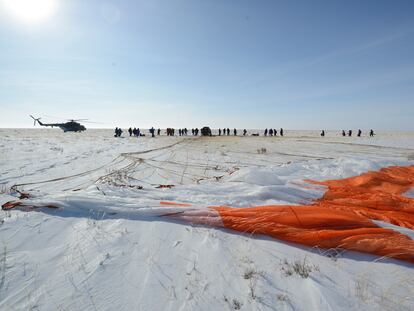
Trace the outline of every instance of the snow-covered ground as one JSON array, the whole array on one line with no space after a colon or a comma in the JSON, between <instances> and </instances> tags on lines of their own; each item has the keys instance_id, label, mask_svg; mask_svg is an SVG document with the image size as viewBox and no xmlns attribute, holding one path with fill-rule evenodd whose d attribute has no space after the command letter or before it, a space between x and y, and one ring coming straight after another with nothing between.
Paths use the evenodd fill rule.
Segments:
<instances>
[{"instance_id":1,"label":"snow-covered ground","mask_svg":"<svg viewBox=\"0 0 414 311\"><path fill-rule=\"evenodd\" d=\"M326 180L352 176L391 165L414 165L414 133L383 132L374 137L343 137L329 130L323 139L317 131L285 131L285 137L191 137L166 137L114 138L112 130L89 130L83 133L64 133L58 129L0 129L0 204L17 198L8 191L12 185L33 195L29 202L36 204L52 203L63 207L57 210L41 209L31 212L14 210L0 213L0 310L334 310L356 309L373 310L414 310L414 266L407 263L348 251L314 249L282 242L267 237L246 235L226 230L192 225L157 216L168 208L160 205L160 201L172 201L196 206L227 205L238 207L268 204L303 204L321 196L325 189L307 184L304 179ZM414 231L403 229L407 235L414 237ZM406 194L413 197L413 190Z\"/></svg>"}]
</instances>

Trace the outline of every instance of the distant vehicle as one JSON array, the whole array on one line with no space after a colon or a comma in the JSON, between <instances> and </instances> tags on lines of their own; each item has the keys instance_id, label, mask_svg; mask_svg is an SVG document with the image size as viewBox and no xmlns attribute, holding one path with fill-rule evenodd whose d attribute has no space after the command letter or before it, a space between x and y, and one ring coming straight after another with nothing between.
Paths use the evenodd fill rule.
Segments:
<instances>
[{"instance_id":1,"label":"distant vehicle","mask_svg":"<svg viewBox=\"0 0 414 311\"><path fill-rule=\"evenodd\" d=\"M86 130L85 126L84 126L77 122L77 121L81 121L86 119L80 119L76 120L72 119L68 120L70 122L62 123L42 123L39 118L34 118L31 114L30 116L34 121L34 125L36 125L36 121L39 125L48 127L49 126L53 128L53 127L57 127L61 128L64 132L71 132L69 131L76 132L81 132Z\"/></svg>"}]
</instances>

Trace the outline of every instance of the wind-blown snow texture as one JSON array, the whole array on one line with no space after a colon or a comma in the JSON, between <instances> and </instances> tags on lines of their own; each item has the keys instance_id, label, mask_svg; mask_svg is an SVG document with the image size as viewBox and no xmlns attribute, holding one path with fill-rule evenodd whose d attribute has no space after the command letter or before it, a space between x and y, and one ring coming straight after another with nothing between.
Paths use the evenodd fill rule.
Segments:
<instances>
[{"instance_id":1,"label":"wind-blown snow texture","mask_svg":"<svg viewBox=\"0 0 414 311\"><path fill-rule=\"evenodd\" d=\"M287 132L285 137L162 137L114 138L110 130L89 130L82 134L40 129L36 130L0 130L0 204L16 198L8 190L13 184L25 184L18 187L34 196L29 201L34 204L55 203L64 208L58 210L42 209L31 212L14 210L0 213L0 310L7 310L244 310L330 310L361 309L412 310L414 306L414 266L404 262L351 252L305 248L260 236L243 235L232 231L193 226L156 216L166 212L160 201L190 203L196 206L221 205L241 206L275 204L303 204L322 196L324 188L304 183L304 179L324 180L349 177L390 165L412 165L414 161L414 133L380 133L374 138L342 137L329 131L323 139L315 132ZM380 222L375 222L413 237L414 231ZM175 213L183 208L176 206L167 210ZM170 188L156 188L161 185L174 185ZM413 190L405 195L412 196Z\"/></svg>"}]
</instances>

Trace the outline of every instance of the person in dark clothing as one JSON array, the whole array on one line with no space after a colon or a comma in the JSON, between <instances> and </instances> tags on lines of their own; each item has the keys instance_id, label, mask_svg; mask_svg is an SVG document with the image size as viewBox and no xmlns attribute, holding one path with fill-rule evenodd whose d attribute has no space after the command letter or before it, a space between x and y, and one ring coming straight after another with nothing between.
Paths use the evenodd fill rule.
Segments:
<instances>
[{"instance_id":1,"label":"person in dark clothing","mask_svg":"<svg viewBox=\"0 0 414 311\"><path fill-rule=\"evenodd\" d=\"M132 130L131 126L128 130L129 135L131 138L132 134Z\"/></svg>"},{"instance_id":2,"label":"person in dark clothing","mask_svg":"<svg viewBox=\"0 0 414 311\"><path fill-rule=\"evenodd\" d=\"M359 128L357 136L360 137L361 137L362 132Z\"/></svg>"},{"instance_id":3,"label":"person in dark clothing","mask_svg":"<svg viewBox=\"0 0 414 311\"><path fill-rule=\"evenodd\" d=\"M118 128L117 135L119 137L121 137L122 133L123 132L121 128Z\"/></svg>"},{"instance_id":4,"label":"person in dark clothing","mask_svg":"<svg viewBox=\"0 0 414 311\"><path fill-rule=\"evenodd\" d=\"M115 131L115 133L114 137L118 137L118 127L116 127L114 133Z\"/></svg>"},{"instance_id":5,"label":"person in dark clothing","mask_svg":"<svg viewBox=\"0 0 414 311\"><path fill-rule=\"evenodd\" d=\"M179 129L179 136L182 136L182 131L183 130Z\"/></svg>"},{"instance_id":6,"label":"person in dark clothing","mask_svg":"<svg viewBox=\"0 0 414 311\"><path fill-rule=\"evenodd\" d=\"M325 136L325 132L326 131L322 130L320 135L322 136L320 137L324 137Z\"/></svg>"},{"instance_id":7,"label":"person in dark clothing","mask_svg":"<svg viewBox=\"0 0 414 311\"><path fill-rule=\"evenodd\" d=\"M233 131L235 137L236 135L237 137L237 131L235 127Z\"/></svg>"},{"instance_id":8,"label":"person in dark clothing","mask_svg":"<svg viewBox=\"0 0 414 311\"><path fill-rule=\"evenodd\" d=\"M161 129L159 128L158 128L157 133L158 137L161 133Z\"/></svg>"},{"instance_id":9,"label":"person in dark clothing","mask_svg":"<svg viewBox=\"0 0 414 311\"><path fill-rule=\"evenodd\" d=\"M269 129L269 135L272 136L273 136L273 129Z\"/></svg>"},{"instance_id":10,"label":"person in dark clothing","mask_svg":"<svg viewBox=\"0 0 414 311\"><path fill-rule=\"evenodd\" d=\"M284 131L282 127L280 130L280 136L284 137L282 136L284 136Z\"/></svg>"},{"instance_id":11,"label":"person in dark clothing","mask_svg":"<svg viewBox=\"0 0 414 311\"><path fill-rule=\"evenodd\" d=\"M136 136L139 137L141 135L140 130L138 127L136 131Z\"/></svg>"},{"instance_id":12,"label":"person in dark clothing","mask_svg":"<svg viewBox=\"0 0 414 311\"><path fill-rule=\"evenodd\" d=\"M369 136L372 137L376 134L374 132L371 128Z\"/></svg>"},{"instance_id":13,"label":"person in dark clothing","mask_svg":"<svg viewBox=\"0 0 414 311\"><path fill-rule=\"evenodd\" d=\"M345 137L346 135L346 134L345 130L342 130L342 136Z\"/></svg>"},{"instance_id":14,"label":"person in dark clothing","mask_svg":"<svg viewBox=\"0 0 414 311\"><path fill-rule=\"evenodd\" d=\"M243 131L243 136L246 136L247 132L247 130L245 128Z\"/></svg>"},{"instance_id":15,"label":"person in dark clothing","mask_svg":"<svg viewBox=\"0 0 414 311\"><path fill-rule=\"evenodd\" d=\"M227 128L227 136L231 135L230 134L230 130L231 129Z\"/></svg>"},{"instance_id":16,"label":"person in dark clothing","mask_svg":"<svg viewBox=\"0 0 414 311\"><path fill-rule=\"evenodd\" d=\"M277 136L277 130L275 129L272 131L274 132L274 136ZM283 136L283 135L282 134L282 136Z\"/></svg>"},{"instance_id":17,"label":"person in dark clothing","mask_svg":"<svg viewBox=\"0 0 414 311\"><path fill-rule=\"evenodd\" d=\"M219 128L218 132L218 136L221 136L221 129Z\"/></svg>"},{"instance_id":18,"label":"person in dark clothing","mask_svg":"<svg viewBox=\"0 0 414 311\"><path fill-rule=\"evenodd\" d=\"M352 130L349 130L348 132L348 136L351 137L352 135Z\"/></svg>"},{"instance_id":19,"label":"person in dark clothing","mask_svg":"<svg viewBox=\"0 0 414 311\"><path fill-rule=\"evenodd\" d=\"M267 136L268 131L267 127L264 132L264 136Z\"/></svg>"},{"instance_id":20,"label":"person in dark clothing","mask_svg":"<svg viewBox=\"0 0 414 311\"><path fill-rule=\"evenodd\" d=\"M154 133L155 135L155 130L152 126L151 129L148 131L151 133L152 137L155 137Z\"/></svg>"}]
</instances>

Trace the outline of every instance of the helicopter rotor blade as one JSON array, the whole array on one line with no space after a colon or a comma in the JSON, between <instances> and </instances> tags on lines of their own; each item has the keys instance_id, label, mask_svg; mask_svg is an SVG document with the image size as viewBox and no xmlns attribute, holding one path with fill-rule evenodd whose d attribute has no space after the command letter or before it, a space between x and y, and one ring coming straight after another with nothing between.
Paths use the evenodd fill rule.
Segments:
<instances>
[{"instance_id":1,"label":"helicopter rotor blade","mask_svg":"<svg viewBox=\"0 0 414 311\"><path fill-rule=\"evenodd\" d=\"M35 118L31 115L29 115L34 121L34 126L36 125L36 121L37 122L41 119L39 118Z\"/></svg>"},{"instance_id":2,"label":"helicopter rotor blade","mask_svg":"<svg viewBox=\"0 0 414 311\"><path fill-rule=\"evenodd\" d=\"M81 121L85 121L89 119L67 119L69 121L74 122Z\"/></svg>"},{"instance_id":3,"label":"helicopter rotor blade","mask_svg":"<svg viewBox=\"0 0 414 311\"><path fill-rule=\"evenodd\" d=\"M88 123L99 124L103 124L103 122L88 121L81 121L84 123Z\"/></svg>"}]
</instances>

